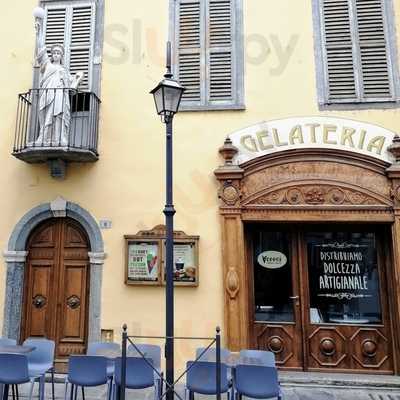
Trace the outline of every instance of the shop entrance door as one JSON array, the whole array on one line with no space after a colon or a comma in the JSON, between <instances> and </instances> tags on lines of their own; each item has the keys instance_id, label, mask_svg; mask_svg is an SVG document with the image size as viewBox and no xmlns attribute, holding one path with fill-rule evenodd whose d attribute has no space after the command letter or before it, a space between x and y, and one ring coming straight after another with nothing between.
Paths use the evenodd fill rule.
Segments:
<instances>
[{"instance_id":1,"label":"shop entrance door","mask_svg":"<svg viewBox=\"0 0 400 400\"><path fill-rule=\"evenodd\" d=\"M282 226L260 225L250 227L247 234L250 239L249 254L250 312L252 347L273 351L279 366L283 368L305 370L332 370L341 371L393 373L391 322L389 316L389 300L386 274L390 266L387 234L384 228L350 227L337 225L318 227L314 225L282 229Z\"/></svg>"}]
</instances>

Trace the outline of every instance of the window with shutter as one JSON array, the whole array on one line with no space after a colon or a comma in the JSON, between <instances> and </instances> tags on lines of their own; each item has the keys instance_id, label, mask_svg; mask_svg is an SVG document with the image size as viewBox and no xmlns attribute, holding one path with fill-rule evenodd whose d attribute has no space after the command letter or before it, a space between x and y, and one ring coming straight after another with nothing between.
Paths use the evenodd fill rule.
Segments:
<instances>
[{"instance_id":1,"label":"window with shutter","mask_svg":"<svg viewBox=\"0 0 400 400\"><path fill-rule=\"evenodd\" d=\"M317 63L324 63L318 67L324 77L323 82L319 80L320 104L352 104L393 102L398 100L397 89L395 84L398 80L397 71L392 54L396 50L393 35L391 35L393 14L390 7L390 0L314 0L316 21L315 27L320 28L320 33L317 38L318 45L316 57Z\"/></svg>"},{"instance_id":2,"label":"window with shutter","mask_svg":"<svg viewBox=\"0 0 400 400\"><path fill-rule=\"evenodd\" d=\"M186 89L180 106L184 110L243 109L243 58L241 0L176 0L172 2L174 19L171 23L171 35L174 39L175 71L180 82Z\"/></svg>"},{"instance_id":3,"label":"window with shutter","mask_svg":"<svg viewBox=\"0 0 400 400\"><path fill-rule=\"evenodd\" d=\"M65 49L64 63L72 75L80 71L84 72L84 77L79 87L80 90L91 91L93 86L92 81L92 68L95 20L95 9L94 4L90 2L75 4L71 4L65 1L65 5L54 5L50 4L45 6L46 12L45 33L46 46L49 50L53 44L63 44Z\"/></svg>"}]
</instances>

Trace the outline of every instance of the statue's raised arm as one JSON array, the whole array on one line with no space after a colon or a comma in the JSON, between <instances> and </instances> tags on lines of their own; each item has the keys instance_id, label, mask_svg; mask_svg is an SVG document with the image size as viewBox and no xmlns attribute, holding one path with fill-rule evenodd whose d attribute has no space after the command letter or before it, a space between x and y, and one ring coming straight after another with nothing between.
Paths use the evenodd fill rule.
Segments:
<instances>
[{"instance_id":1,"label":"statue's raised arm","mask_svg":"<svg viewBox=\"0 0 400 400\"><path fill-rule=\"evenodd\" d=\"M47 50L45 44L43 24L44 10L40 8L36 8L34 12L35 18L36 43L36 50L35 54L36 62L43 70L49 61L50 61L47 54Z\"/></svg>"}]
</instances>

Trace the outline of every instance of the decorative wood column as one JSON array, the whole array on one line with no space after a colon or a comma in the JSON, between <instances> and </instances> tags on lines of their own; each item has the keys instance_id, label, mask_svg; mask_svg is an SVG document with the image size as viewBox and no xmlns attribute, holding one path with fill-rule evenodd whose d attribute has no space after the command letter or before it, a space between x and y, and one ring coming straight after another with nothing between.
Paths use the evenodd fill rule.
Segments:
<instances>
[{"instance_id":1,"label":"decorative wood column","mask_svg":"<svg viewBox=\"0 0 400 400\"><path fill-rule=\"evenodd\" d=\"M396 161L386 170L388 176L392 183L392 191L394 214L394 222L392 226L392 236L393 256L391 273L388 277L389 282L391 282L391 288L393 292L393 296L389 296L392 300L393 304L391 305L394 312L392 316L393 322L393 338L395 347L394 362L395 374L400 374L400 336L395 332L400 332L400 137L396 135L393 140L392 145L388 147L388 151L392 153Z\"/></svg>"},{"instance_id":2,"label":"decorative wood column","mask_svg":"<svg viewBox=\"0 0 400 400\"><path fill-rule=\"evenodd\" d=\"M249 342L248 297L248 291L246 266L245 245L243 224L241 218L241 180L245 171L231 161L238 151L228 137L219 151L224 159L224 165L220 167L214 172L220 183L219 195L222 232L222 245L224 296L225 338L226 346L234 352L244 348L248 348Z\"/></svg>"}]
</instances>

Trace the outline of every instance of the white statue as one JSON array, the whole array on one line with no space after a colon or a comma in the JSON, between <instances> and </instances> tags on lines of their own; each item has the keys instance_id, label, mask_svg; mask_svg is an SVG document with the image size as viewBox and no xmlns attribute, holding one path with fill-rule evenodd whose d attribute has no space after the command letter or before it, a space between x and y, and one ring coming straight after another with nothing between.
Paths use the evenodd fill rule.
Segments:
<instances>
[{"instance_id":1,"label":"white statue","mask_svg":"<svg viewBox=\"0 0 400 400\"><path fill-rule=\"evenodd\" d=\"M36 60L40 68L40 75L38 109L40 132L34 144L44 146L67 146L69 143L68 139L71 119L69 93L69 89L76 89L79 85L84 76L84 72L79 72L73 78L70 74L67 68L63 65L64 49L62 44L53 45L51 49L51 58L48 57L46 47L44 43L43 26L43 19L34 14L36 18L35 26L38 46Z\"/></svg>"}]
</instances>

